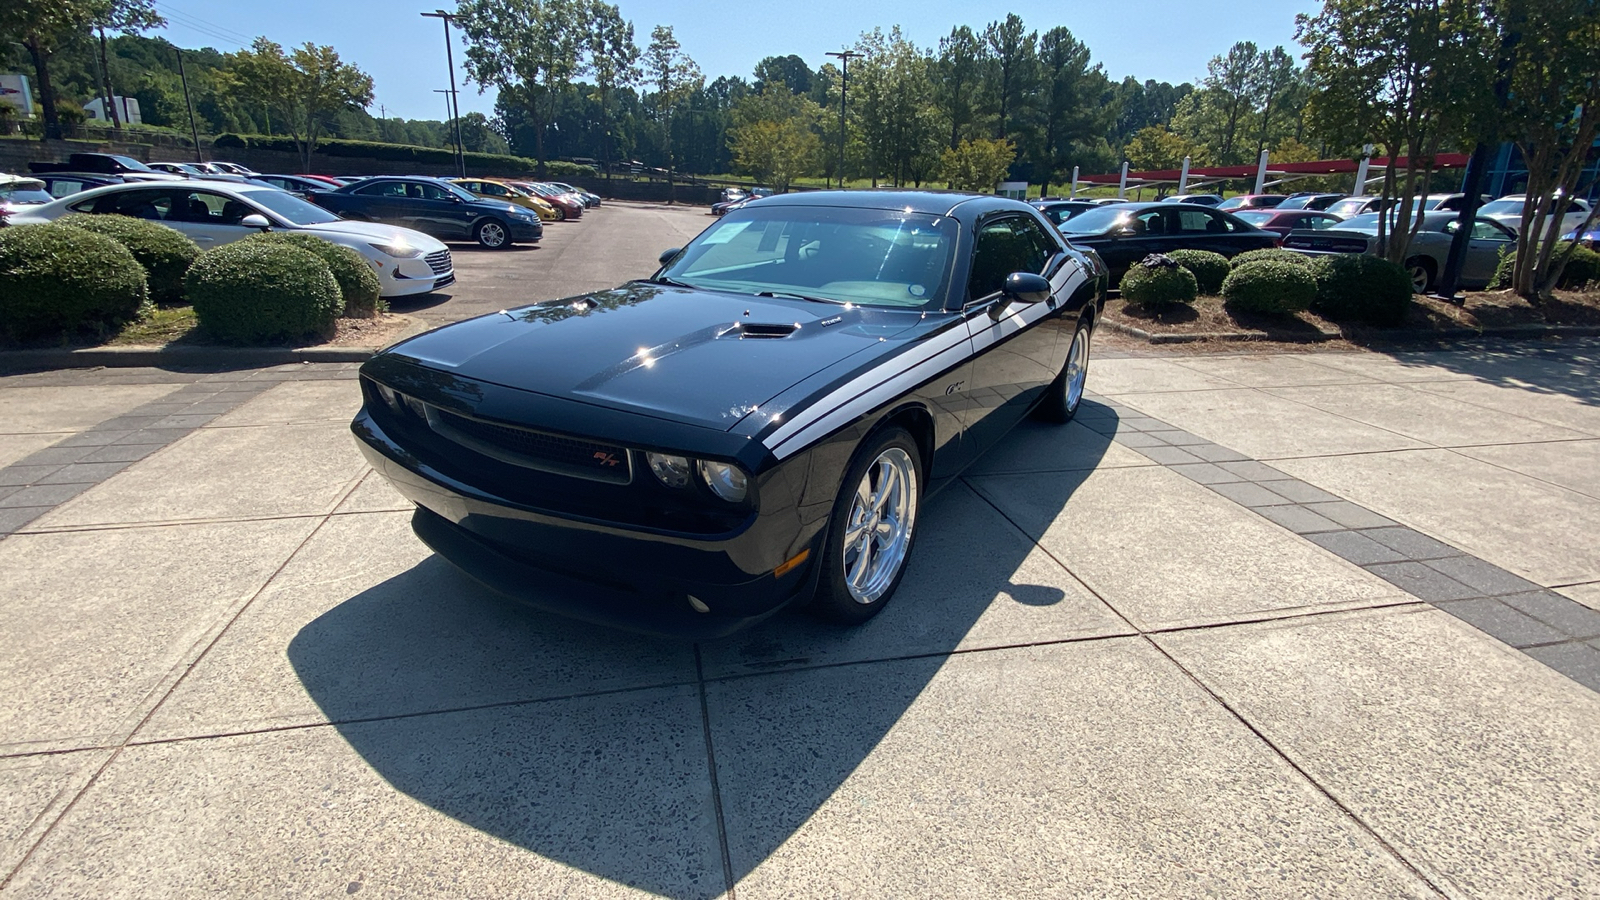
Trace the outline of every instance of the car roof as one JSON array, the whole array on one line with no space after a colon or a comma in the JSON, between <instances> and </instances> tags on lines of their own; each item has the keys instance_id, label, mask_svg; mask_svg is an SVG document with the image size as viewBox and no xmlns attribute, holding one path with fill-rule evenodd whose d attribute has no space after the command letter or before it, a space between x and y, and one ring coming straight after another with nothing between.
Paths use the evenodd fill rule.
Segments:
<instances>
[{"instance_id":1,"label":"car roof","mask_svg":"<svg viewBox=\"0 0 1600 900\"><path fill-rule=\"evenodd\" d=\"M783 205L899 210L935 215L949 215L959 208L976 215L996 209L1019 209L1037 213L1037 208L1024 202L994 195L964 192L905 189L822 191L771 195L760 200L762 208Z\"/></svg>"}]
</instances>

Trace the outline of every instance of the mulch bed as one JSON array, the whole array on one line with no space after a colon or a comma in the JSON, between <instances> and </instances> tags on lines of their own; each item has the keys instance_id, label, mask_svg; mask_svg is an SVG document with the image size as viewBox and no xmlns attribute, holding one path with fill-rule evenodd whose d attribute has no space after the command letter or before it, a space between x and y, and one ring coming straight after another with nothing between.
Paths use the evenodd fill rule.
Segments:
<instances>
[{"instance_id":1,"label":"mulch bed","mask_svg":"<svg viewBox=\"0 0 1600 900\"><path fill-rule=\"evenodd\" d=\"M1113 297L1106 303L1105 320L1158 337L1209 343L1262 342L1287 345L1316 343L1321 345L1348 346L1399 340L1462 337L1461 332L1514 327L1567 326L1600 327L1600 291L1558 292L1553 300L1536 306L1508 291L1466 292L1463 306L1426 296L1416 296L1405 322L1397 328L1383 328L1357 323L1339 324L1307 311L1289 315L1271 315L1231 310L1221 297L1203 295L1191 306L1176 306L1157 311Z\"/></svg>"}]
</instances>

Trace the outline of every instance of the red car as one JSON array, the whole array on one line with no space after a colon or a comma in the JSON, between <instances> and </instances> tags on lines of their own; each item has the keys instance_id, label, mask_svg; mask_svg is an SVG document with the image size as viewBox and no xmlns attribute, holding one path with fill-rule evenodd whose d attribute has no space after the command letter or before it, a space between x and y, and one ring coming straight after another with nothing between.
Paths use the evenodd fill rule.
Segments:
<instances>
[{"instance_id":1,"label":"red car","mask_svg":"<svg viewBox=\"0 0 1600 900\"><path fill-rule=\"evenodd\" d=\"M1322 230L1336 227L1343 221L1343 217L1318 211L1306 210L1247 209L1234 212L1235 216L1258 228L1284 235L1293 230L1302 229Z\"/></svg>"},{"instance_id":2,"label":"red car","mask_svg":"<svg viewBox=\"0 0 1600 900\"><path fill-rule=\"evenodd\" d=\"M508 182L516 187L530 192L554 206L561 212L563 221L581 218L585 207L584 203L575 197L538 182Z\"/></svg>"}]
</instances>

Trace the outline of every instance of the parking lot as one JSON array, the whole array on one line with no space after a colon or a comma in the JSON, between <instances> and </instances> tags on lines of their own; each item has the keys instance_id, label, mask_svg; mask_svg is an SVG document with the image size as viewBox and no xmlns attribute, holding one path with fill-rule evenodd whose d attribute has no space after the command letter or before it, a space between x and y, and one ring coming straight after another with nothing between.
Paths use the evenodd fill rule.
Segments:
<instances>
[{"instance_id":1,"label":"parking lot","mask_svg":"<svg viewBox=\"0 0 1600 900\"><path fill-rule=\"evenodd\" d=\"M352 364L221 371L83 370L0 376L0 694L0 895L7 897L515 896L1588 897L1600 895L1600 396L1600 340L1400 353L1101 355L1090 368L1091 399L1070 427L1026 423L928 505L905 585L882 615L854 631L822 625L796 610L727 640L690 645L618 634L517 608L435 557L409 533L409 506L368 470L346 427L359 402ZM709 223L703 211L609 204L580 222L551 227L537 250L458 251L455 294L396 306L433 324L648 275L658 254Z\"/></svg>"}]
</instances>

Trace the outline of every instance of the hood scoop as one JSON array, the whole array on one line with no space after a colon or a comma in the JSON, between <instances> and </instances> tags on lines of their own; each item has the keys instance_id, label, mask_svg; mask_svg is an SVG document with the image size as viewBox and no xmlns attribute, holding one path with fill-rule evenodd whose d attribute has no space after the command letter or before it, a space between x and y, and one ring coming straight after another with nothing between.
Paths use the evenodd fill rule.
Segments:
<instances>
[{"instance_id":1,"label":"hood scoop","mask_svg":"<svg viewBox=\"0 0 1600 900\"><path fill-rule=\"evenodd\" d=\"M725 339L764 339L768 340L788 338L800 329L799 323L762 323L745 322L737 324L720 336Z\"/></svg>"}]
</instances>

